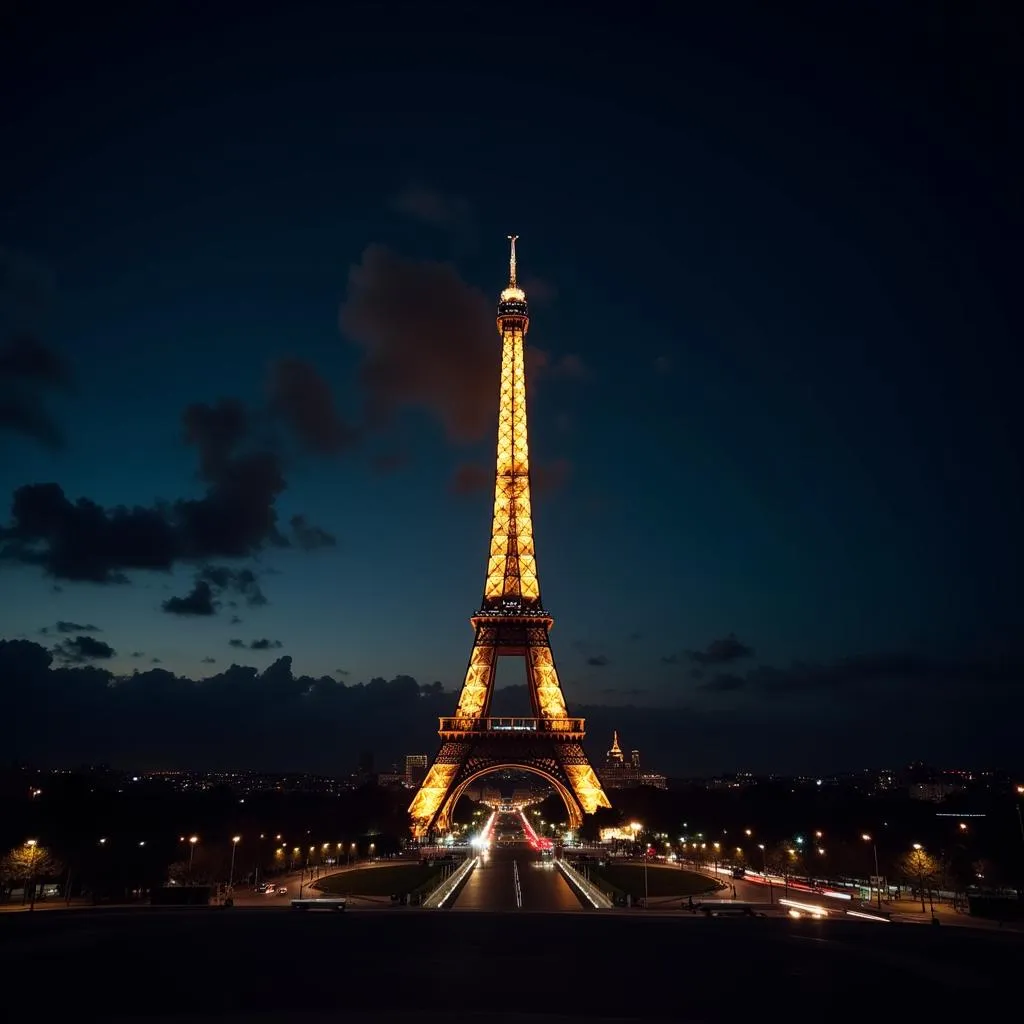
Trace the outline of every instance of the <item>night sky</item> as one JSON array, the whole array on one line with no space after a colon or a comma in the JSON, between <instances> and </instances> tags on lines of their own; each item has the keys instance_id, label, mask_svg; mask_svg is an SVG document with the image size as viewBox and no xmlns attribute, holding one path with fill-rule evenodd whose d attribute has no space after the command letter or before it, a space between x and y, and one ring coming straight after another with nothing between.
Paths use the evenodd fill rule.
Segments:
<instances>
[{"instance_id":1,"label":"night sky","mask_svg":"<svg viewBox=\"0 0 1024 1024\"><path fill-rule=\"evenodd\" d=\"M490 515L500 344L492 317L507 276L506 234L520 234L520 275L531 301L531 433L539 571L569 709L588 715L591 752L601 755L616 725L652 768L689 775L735 769L820 771L924 757L951 764L1007 763L1018 757L1022 698L1020 303L1021 210L1021 25L989 4L953 5L809 3L798 17L755 4L657 5L631 23L627 9L405 5L223 4L111 5L86 17L44 3L7 5L0 41L0 523L0 683L21 720L15 756L52 763L96 758L143 767L245 765L345 772L363 747L385 758L435 746L436 714L450 713L462 677L482 588ZM521 684L521 664L503 663L498 686ZM522 692L507 691L497 706L526 713Z\"/></svg>"}]
</instances>

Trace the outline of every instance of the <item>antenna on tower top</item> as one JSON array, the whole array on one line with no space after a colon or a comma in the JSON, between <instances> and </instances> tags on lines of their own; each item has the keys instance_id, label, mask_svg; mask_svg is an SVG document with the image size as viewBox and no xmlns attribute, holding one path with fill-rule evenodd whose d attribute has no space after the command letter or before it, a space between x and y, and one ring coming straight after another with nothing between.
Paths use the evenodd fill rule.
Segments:
<instances>
[{"instance_id":1,"label":"antenna on tower top","mask_svg":"<svg viewBox=\"0 0 1024 1024\"><path fill-rule=\"evenodd\" d=\"M517 235L507 235L510 245L510 287L517 288L516 263L516 242L519 236Z\"/></svg>"}]
</instances>

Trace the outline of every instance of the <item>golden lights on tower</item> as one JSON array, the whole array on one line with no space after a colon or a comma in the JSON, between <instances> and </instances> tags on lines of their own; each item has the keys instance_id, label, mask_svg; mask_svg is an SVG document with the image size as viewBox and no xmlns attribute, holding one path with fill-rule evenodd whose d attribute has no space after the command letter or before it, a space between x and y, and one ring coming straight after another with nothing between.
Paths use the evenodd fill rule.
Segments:
<instances>
[{"instance_id":1,"label":"golden lights on tower","mask_svg":"<svg viewBox=\"0 0 1024 1024\"><path fill-rule=\"evenodd\" d=\"M423 838L433 827L445 828L455 802L467 783L465 768L471 751L489 761L494 749L487 746L487 735L492 726L488 716L499 654L524 657L538 735L555 744L551 751L559 767L554 774L531 755L504 767L516 767L545 776L563 798L571 817L611 805L581 747L582 720L569 718L548 638L552 620L543 609L536 560L531 502L524 341L530 323L526 295L517 280L516 235L510 235L509 284L500 294L497 322L502 348L492 529L481 609L472 620L476 635L454 719L442 719L443 748L409 808L415 838Z\"/></svg>"}]
</instances>

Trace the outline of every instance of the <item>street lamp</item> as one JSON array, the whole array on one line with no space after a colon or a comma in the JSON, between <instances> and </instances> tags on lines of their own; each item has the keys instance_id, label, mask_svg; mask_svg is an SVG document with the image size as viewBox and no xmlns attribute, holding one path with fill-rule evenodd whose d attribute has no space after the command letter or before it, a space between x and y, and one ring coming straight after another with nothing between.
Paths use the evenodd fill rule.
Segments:
<instances>
[{"instance_id":1,"label":"street lamp","mask_svg":"<svg viewBox=\"0 0 1024 1024\"><path fill-rule=\"evenodd\" d=\"M233 880L235 864L235 858L238 844L241 840L241 836L234 836L232 839L232 849L230 866L228 891L230 892L233 888Z\"/></svg>"},{"instance_id":2,"label":"street lamp","mask_svg":"<svg viewBox=\"0 0 1024 1024\"><path fill-rule=\"evenodd\" d=\"M878 862L877 846L871 835L867 834L862 834L862 840L871 843L874 857L875 877L875 881L877 889L877 906L881 910L881 880ZM920 848L918 845L914 848Z\"/></svg>"},{"instance_id":3,"label":"street lamp","mask_svg":"<svg viewBox=\"0 0 1024 1024\"><path fill-rule=\"evenodd\" d=\"M38 846L37 839L28 839L25 844L30 848L31 854L29 864L30 911L34 911L35 895L35 869Z\"/></svg>"},{"instance_id":4,"label":"street lamp","mask_svg":"<svg viewBox=\"0 0 1024 1024\"><path fill-rule=\"evenodd\" d=\"M194 835L189 838L190 847L190 851L188 873L189 882L191 885L192 877L192 871L195 848L199 840L198 836Z\"/></svg>"}]
</instances>

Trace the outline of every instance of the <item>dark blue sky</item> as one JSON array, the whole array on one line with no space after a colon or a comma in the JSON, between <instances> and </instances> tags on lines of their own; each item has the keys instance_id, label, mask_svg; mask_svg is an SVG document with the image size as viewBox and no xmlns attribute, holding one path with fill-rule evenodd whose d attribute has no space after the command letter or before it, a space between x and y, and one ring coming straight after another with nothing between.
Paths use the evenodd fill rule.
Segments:
<instances>
[{"instance_id":1,"label":"dark blue sky","mask_svg":"<svg viewBox=\"0 0 1024 1024\"><path fill-rule=\"evenodd\" d=\"M53 645L57 621L91 626L112 657L65 647L63 655L123 673L155 664L193 678L291 655L294 672L353 682L405 674L452 689L461 682L483 579L491 496L479 484L492 460L499 341L489 318L506 274L505 235L518 231L536 349L531 404L539 567L569 705L671 707L724 725L705 753L677 770L800 761L780 729L826 731L842 759L909 758L913 739L876 739L872 708L921 725L935 757L1005 757L1014 747L987 732L1021 710L1021 424L1018 351L1021 206L1019 26L979 5L956 21L903 4L810 5L800 18L730 3L684 14L666 6L635 22L519 6L517 16L454 8L229 4L82 17L22 6L3 30L0 201L4 344L29 331L67 362L70 387L4 366L0 494L51 481L70 499L167 510L226 479L200 459L217 441L197 427L185 444L185 407L230 398L250 410L237 451L269 453L287 486L265 492L248 527L220 522L215 540L172 544L156 572L66 520L59 538L16 510L4 549L2 635ZM235 572L205 576L214 615L174 615L162 603L191 594L204 565ZM243 569L252 569L267 604L249 605ZM739 744L728 723L747 723L756 738ZM292 545L274 544L270 509ZM499 684L520 682L508 664Z\"/></svg>"}]
</instances>

